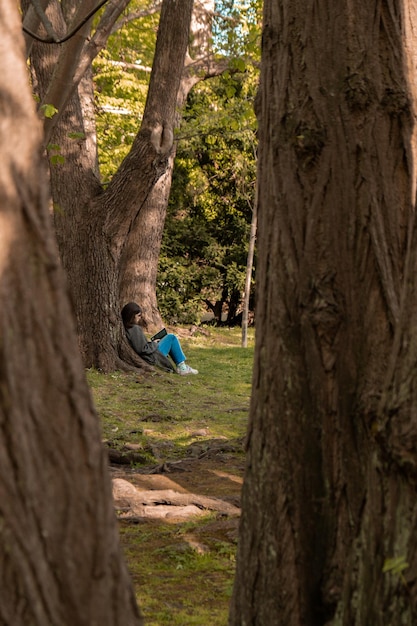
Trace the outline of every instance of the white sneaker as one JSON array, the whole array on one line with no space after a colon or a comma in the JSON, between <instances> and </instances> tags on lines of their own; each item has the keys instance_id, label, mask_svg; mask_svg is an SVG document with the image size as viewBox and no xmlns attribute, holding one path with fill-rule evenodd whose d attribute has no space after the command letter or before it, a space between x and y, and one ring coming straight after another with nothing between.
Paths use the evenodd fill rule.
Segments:
<instances>
[{"instance_id":1,"label":"white sneaker","mask_svg":"<svg viewBox=\"0 0 417 626\"><path fill-rule=\"evenodd\" d=\"M176 368L177 374L181 375L198 374L198 370L192 368L186 364L182 363Z\"/></svg>"}]
</instances>

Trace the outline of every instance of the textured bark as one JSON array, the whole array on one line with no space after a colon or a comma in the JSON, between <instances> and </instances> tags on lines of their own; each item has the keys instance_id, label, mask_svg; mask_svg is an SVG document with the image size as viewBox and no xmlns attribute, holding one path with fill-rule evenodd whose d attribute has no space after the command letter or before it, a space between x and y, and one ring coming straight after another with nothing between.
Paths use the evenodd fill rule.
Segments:
<instances>
[{"instance_id":1,"label":"textured bark","mask_svg":"<svg viewBox=\"0 0 417 626\"><path fill-rule=\"evenodd\" d=\"M149 327L159 328L162 323L156 300L156 276L171 180L175 149L171 149L172 129L179 118L178 114L192 86L200 80L221 73L227 64L218 64L209 53L209 46L212 0L199 3L194 14L195 29L190 46L193 59L188 58L179 90L178 82L185 56L184 40L191 10L192 1L165 3L149 96L141 131L130 154L113 183L104 193L98 178L93 119L88 114L89 63L104 45L116 19L127 2L108 3L93 36L85 42L81 36L65 46L47 46L37 43L31 47L31 64L34 84L40 101L58 106L58 113L44 122L45 142L57 146L65 161L51 167L50 174L55 224L61 257L68 276L77 318L81 350L86 364L107 371L115 368L144 367L125 343L119 316L120 307L128 300L138 300L143 307ZM74 13L80 5L79 0L71 0L63 4L50 2L47 13L57 33L65 33ZM37 23L30 22L30 5L26 18L34 29ZM62 82L62 90L50 82ZM27 1L21 4L28 9Z\"/></svg>"},{"instance_id":2,"label":"textured bark","mask_svg":"<svg viewBox=\"0 0 417 626\"><path fill-rule=\"evenodd\" d=\"M237 571L230 618L230 625L272 624L285 626L414 624L417 613L416 478L417 470L416 363L417 232L414 222L415 181L416 9L411 2L350 1L309 3L293 0L265 0L262 67L258 117L260 122L257 300L257 340ZM401 557L408 565L401 576L396 572L383 572L384 562Z\"/></svg>"},{"instance_id":3,"label":"textured bark","mask_svg":"<svg viewBox=\"0 0 417 626\"><path fill-rule=\"evenodd\" d=\"M64 111L67 103L76 87L73 82L73 78L79 65L82 55L84 44L90 33L91 26L89 21L66 42L59 47L59 53L43 99L42 104L54 105L58 112ZM65 13L66 23L69 24L69 28L82 22L82 21L96 5L96 0L83 0L82 4L74 0L70 0L63 4L63 9ZM49 143L53 129L57 122L57 118L53 116L51 117L46 117L44 121L44 142L46 146Z\"/></svg>"},{"instance_id":4,"label":"textured bark","mask_svg":"<svg viewBox=\"0 0 417 626\"><path fill-rule=\"evenodd\" d=\"M42 84L41 104L53 105L57 111L55 115L44 119L44 146L49 144L55 128L58 126L70 100L74 98L78 85L85 75L91 68L92 61L105 46L114 24L131 0L119 0L115 2L108 2L101 16L94 33L90 36L91 20L80 29L73 33L64 44L56 45L40 46L41 53L47 56L51 54L54 58L54 62L47 77ZM43 1L39 3L44 6L47 17L50 22L54 35L62 38L68 36L97 5L95 0L82 1L76 0L67 0L61 3L57 0ZM31 0L20 0L24 17L24 26L44 40L47 36L44 27L39 28L39 20L33 7ZM26 34L27 55L31 55L33 47L38 48L35 52L35 60L39 55L39 45L34 43L34 39Z\"/></svg>"},{"instance_id":5,"label":"textured bark","mask_svg":"<svg viewBox=\"0 0 417 626\"><path fill-rule=\"evenodd\" d=\"M152 189L135 221L127 239L120 267L120 300L122 304L131 301L139 302L143 312L144 327L150 330L159 329L164 325L158 307L156 293L156 287L159 258L172 178L174 156L171 153L167 169Z\"/></svg>"},{"instance_id":6,"label":"textured bark","mask_svg":"<svg viewBox=\"0 0 417 626\"><path fill-rule=\"evenodd\" d=\"M20 18L14 0L4 0L0 5L0 55L2 62L0 81L0 103L2 114L0 130L2 165L0 172L0 295L2 304L0 318L0 580L1 587L0 624L17 626L134 625L142 624L119 544L106 458L102 449L98 418L93 407L76 342L75 328L47 205L47 185L41 153L41 126L34 111L32 95L29 90Z\"/></svg>"},{"instance_id":7,"label":"textured bark","mask_svg":"<svg viewBox=\"0 0 417 626\"><path fill-rule=\"evenodd\" d=\"M165 173L154 187L133 224L127 239L122 261L120 275L120 302L136 301L140 303L144 313L144 319L149 329L158 329L164 324L158 308L156 289L159 258L171 186L176 149L176 144L174 144ZM194 4L189 49L177 97L175 126L179 126L184 105L191 90L198 82L223 73L228 68L228 62L220 62L214 59L211 50L213 4L213 0L206 0ZM164 108L164 101L160 98L154 105L159 108Z\"/></svg>"}]
</instances>

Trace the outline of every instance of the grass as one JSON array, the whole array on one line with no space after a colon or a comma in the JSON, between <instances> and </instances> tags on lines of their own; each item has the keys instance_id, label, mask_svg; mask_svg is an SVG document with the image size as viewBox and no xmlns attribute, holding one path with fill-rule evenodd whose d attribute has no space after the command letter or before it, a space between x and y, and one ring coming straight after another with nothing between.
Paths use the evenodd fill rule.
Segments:
<instances>
[{"instance_id":1,"label":"grass","mask_svg":"<svg viewBox=\"0 0 417 626\"><path fill-rule=\"evenodd\" d=\"M123 449L126 444L136 444L147 467L164 462L188 458L195 445L200 453L213 439L236 442L243 440L246 430L250 398L254 341L253 331L249 335L249 345L247 349L240 348L240 329L224 329L210 328L208 337L198 334L192 336L178 328L182 345L191 365L199 370L199 375L182 377L159 372L142 376L120 373L105 375L89 369L87 376L102 425L103 438L113 447ZM226 626L233 581L238 521L210 514L186 522L142 521L137 525L120 520L121 541L146 626ZM234 453L217 455L203 461L196 460L191 474L168 474L170 481L194 493L223 497L239 494L243 473L244 455L241 449ZM136 471L143 471L143 466L137 466Z\"/></svg>"},{"instance_id":2,"label":"grass","mask_svg":"<svg viewBox=\"0 0 417 626\"><path fill-rule=\"evenodd\" d=\"M181 532L181 524L173 525L156 524L144 536L144 529L140 526L127 528L122 526L121 534L126 556L137 592L138 602L145 617L147 626L174 625L183 626L194 625L205 626L210 625L221 626L227 624L228 606L231 594L235 560L235 543L215 541L208 543L188 543L186 534ZM196 529L200 532L210 525L210 516L207 520L196 522Z\"/></svg>"}]
</instances>

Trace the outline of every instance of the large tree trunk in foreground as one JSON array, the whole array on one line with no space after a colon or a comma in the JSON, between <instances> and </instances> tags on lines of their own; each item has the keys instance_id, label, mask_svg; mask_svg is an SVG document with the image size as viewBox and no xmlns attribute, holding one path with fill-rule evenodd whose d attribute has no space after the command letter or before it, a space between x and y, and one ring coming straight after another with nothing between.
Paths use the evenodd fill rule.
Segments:
<instances>
[{"instance_id":1,"label":"large tree trunk in foreground","mask_svg":"<svg viewBox=\"0 0 417 626\"><path fill-rule=\"evenodd\" d=\"M314 626L318 625L379 626L416 623L417 609L416 479L417 469L416 367L417 363L417 235L414 216L416 64L411 55L417 49L415 5L407 0L383 3L376 0L306 3L302 0L265 0L262 71L259 106L260 136L259 171L259 261L257 277L257 330L256 357L237 571L230 621L234 625Z\"/></svg>"},{"instance_id":2,"label":"large tree trunk in foreground","mask_svg":"<svg viewBox=\"0 0 417 626\"><path fill-rule=\"evenodd\" d=\"M4 0L0 6L0 56L2 60L0 79L0 97L2 116L0 139L2 162L0 173L0 295L1 299L0 332L0 561L1 592L0 623L15 626L91 626L138 625L142 623L119 544L106 459L102 449L98 418L94 411L77 346L76 334L47 206L47 187L40 155L41 127L33 108L33 99L29 90L20 18L14 0Z\"/></svg>"}]
</instances>

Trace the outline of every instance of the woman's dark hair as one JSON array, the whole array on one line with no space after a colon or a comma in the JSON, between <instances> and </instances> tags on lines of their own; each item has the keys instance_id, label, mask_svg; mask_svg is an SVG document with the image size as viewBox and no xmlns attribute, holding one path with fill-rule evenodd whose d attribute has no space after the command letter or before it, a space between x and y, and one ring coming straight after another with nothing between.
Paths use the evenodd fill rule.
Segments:
<instances>
[{"instance_id":1,"label":"woman's dark hair","mask_svg":"<svg viewBox=\"0 0 417 626\"><path fill-rule=\"evenodd\" d=\"M131 328L134 324L134 319L135 315L142 312L140 306L134 302L128 302L123 308L121 312L123 323L126 329Z\"/></svg>"}]
</instances>

